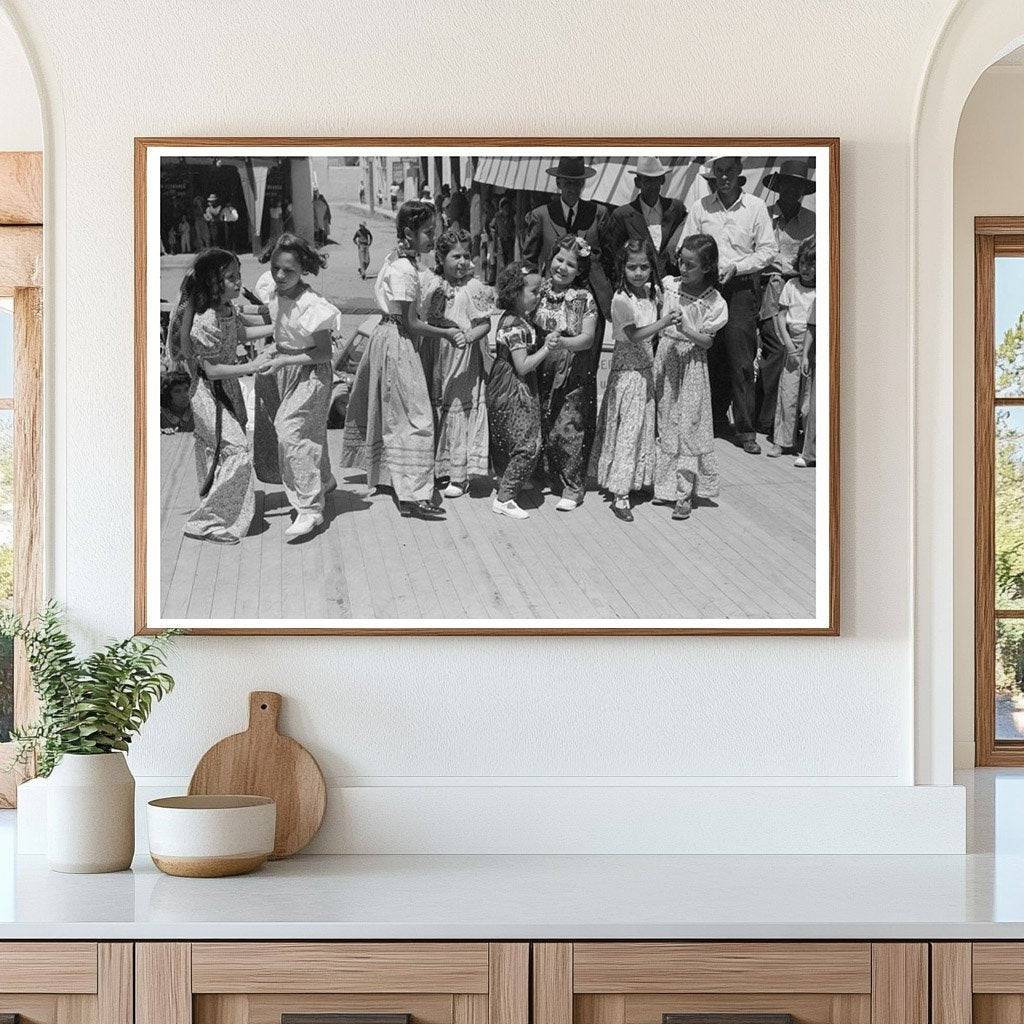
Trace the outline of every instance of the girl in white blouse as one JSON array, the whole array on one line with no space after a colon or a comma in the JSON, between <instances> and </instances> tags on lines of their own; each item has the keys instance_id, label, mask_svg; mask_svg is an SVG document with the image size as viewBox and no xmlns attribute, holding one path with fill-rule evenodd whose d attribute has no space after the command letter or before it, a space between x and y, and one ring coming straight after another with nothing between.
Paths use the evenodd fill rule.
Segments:
<instances>
[{"instance_id":1,"label":"girl in white blouse","mask_svg":"<svg viewBox=\"0 0 1024 1024\"><path fill-rule=\"evenodd\" d=\"M387 255L376 280L375 293L382 315L380 325L374 330L358 367L346 412L342 458L342 466L364 469L369 487L392 485L401 516L431 519L443 514L440 496L434 492L435 437L433 411L418 348L444 338L461 347L467 342L462 328L433 326L421 320L418 256L434 248L434 206L416 199L402 205L396 219L399 247Z\"/></svg>"},{"instance_id":2,"label":"girl in white blouse","mask_svg":"<svg viewBox=\"0 0 1024 1024\"><path fill-rule=\"evenodd\" d=\"M318 274L327 259L300 237L287 232L278 238L269 255L273 288L267 302L274 329L275 350L262 372L276 375L280 403L274 416L282 483L296 517L284 533L290 540L308 535L323 523L326 495L337 486L331 471L327 441L327 422L333 382L332 359L332 332L341 329L340 311L302 280L305 274Z\"/></svg>"},{"instance_id":3,"label":"girl in white blouse","mask_svg":"<svg viewBox=\"0 0 1024 1024\"><path fill-rule=\"evenodd\" d=\"M674 503L673 519L684 520L690 517L694 496L710 499L719 493L719 467L714 445L711 394L708 370L708 354L717 333L728 321L728 306L715 286L718 281L718 246L710 235L698 234L684 237L676 253L680 276L663 278L663 316L675 314L678 322L663 330L655 362L655 393L658 432L655 461L655 502Z\"/></svg>"}]
</instances>

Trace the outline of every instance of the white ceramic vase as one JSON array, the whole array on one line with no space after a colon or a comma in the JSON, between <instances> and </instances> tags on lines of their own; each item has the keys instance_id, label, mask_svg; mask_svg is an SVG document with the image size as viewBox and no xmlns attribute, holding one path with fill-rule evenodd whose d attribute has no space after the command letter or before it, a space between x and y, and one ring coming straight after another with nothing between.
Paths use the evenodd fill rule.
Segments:
<instances>
[{"instance_id":1,"label":"white ceramic vase","mask_svg":"<svg viewBox=\"0 0 1024 1024\"><path fill-rule=\"evenodd\" d=\"M134 817L135 781L121 752L84 755L65 754L47 780L47 862L51 870L69 873L102 873L128 869L134 856Z\"/></svg>"}]
</instances>

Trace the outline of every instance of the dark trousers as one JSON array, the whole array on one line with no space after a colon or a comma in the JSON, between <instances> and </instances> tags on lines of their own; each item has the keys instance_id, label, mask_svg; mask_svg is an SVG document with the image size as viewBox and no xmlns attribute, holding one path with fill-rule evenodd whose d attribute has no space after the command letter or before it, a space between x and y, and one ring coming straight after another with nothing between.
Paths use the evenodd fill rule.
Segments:
<instances>
[{"instance_id":1,"label":"dark trousers","mask_svg":"<svg viewBox=\"0 0 1024 1024\"><path fill-rule=\"evenodd\" d=\"M709 369L714 427L715 433L720 436L730 433L727 412L732 405L732 431L738 440L754 439L755 435L755 380L754 367L757 351L757 315L760 303L759 291L752 278L742 278L722 286L720 290L728 306L728 323L719 331L709 352Z\"/></svg>"},{"instance_id":2,"label":"dark trousers","mask_svg":"<svg viewBox=\"0 0 1024 1024\"><path fill-rule=\"evenodd\" d=\"M763 319L759 324L761 351L758 367L758 380L756 393L757 413L756 423L758 432L765 434L770 442L774 439L773 434L780 375L785 362L785 350L778 336L773 319Z\"/></svg>"}]
</instances>

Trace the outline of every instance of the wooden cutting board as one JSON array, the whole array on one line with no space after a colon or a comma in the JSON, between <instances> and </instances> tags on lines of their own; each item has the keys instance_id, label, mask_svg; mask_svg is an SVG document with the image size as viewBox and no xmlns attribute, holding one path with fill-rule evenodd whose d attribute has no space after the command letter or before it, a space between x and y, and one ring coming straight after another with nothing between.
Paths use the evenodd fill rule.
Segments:
<instances>
[{"instance_id":1,"label":"wooden cutting board","mask_svg":"<svg viewBox=\"0 0 1024 1024\"><path fill-rule=\"evenodd\" d=\"M190 795L231 794L257 795L274 799L277 805L276 835L272 859L279 859L293 855L308 845L319 829L325 812L326 792L323 776L315 759L296 740L278 733L278 721L282 703L281 694L261 690L249 694L249 723L246 731L229 736L215 744L200 760L192 776L188 791Z\"/></svg>"}]
</instances>

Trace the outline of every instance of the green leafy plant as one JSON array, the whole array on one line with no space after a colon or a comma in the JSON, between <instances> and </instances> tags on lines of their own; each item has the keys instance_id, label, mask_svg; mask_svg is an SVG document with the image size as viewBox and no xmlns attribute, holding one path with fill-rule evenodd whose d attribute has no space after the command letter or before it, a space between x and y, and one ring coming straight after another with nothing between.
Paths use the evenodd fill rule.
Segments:
<instances>
[{"instance_id":1,"label":"green leafy plant","mask_svg":"<svg viewBox=\"0 0 1024 1024\"><path fill-rule=\"evenodd\" d=\"M48 776L65 754L96 754L127 750L132 737L149 717L153 704L173 689L174 681L163 669L169 640L179 631L169 631L150 638L134 637L111 643L81 659L77 656L56 604L51 602L40 614L23 623L13 612L0 612L0 634L23 641L35 691L39 698L41 716L35 724L11 732L17 748L17 761L24 763L34 752L38 775Z\"/></svg>"}]
</instances>

